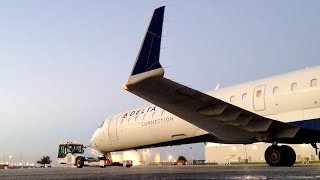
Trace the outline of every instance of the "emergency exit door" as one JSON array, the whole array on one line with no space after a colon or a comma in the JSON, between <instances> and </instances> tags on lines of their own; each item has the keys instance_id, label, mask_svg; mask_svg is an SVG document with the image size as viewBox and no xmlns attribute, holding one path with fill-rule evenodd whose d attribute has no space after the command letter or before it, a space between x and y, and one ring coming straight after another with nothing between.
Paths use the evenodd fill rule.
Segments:
<instances>
[{"instance_id":1,"label":"emergency exit door","mask_svg":"<svg viewBox=\"0 0 320 180\"><path fill-rule=\"evenodd\" d=\"M261 111L266 109L265 102L265 93L266 85L260 85L256 87L255 86L254 91L253 98L254 110L257 111Z\"/></svg>"}]
</instances>

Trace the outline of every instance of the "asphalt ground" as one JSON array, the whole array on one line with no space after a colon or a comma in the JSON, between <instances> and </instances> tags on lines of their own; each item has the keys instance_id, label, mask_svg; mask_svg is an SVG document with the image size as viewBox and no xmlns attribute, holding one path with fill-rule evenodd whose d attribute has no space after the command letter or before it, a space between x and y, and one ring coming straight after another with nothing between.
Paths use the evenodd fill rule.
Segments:
<instances>
[{"instance_id":1,"label":"asphalt ground","mask_svg":"<svg viewBox=\"0 0 320 180\"><path fill-rule=\"evenodd\" d=\"M104 168L94 167L85 167L81 169L69 167L59 168L33 169L6 169L0 170L0 179L320 179L320 164L315 165L296 165L292 167L270 167L266 165L231 165L221 166L217 165L189 166L143 166L127 168L125 167L108 167Z\"/></svg>"}]
</instances>

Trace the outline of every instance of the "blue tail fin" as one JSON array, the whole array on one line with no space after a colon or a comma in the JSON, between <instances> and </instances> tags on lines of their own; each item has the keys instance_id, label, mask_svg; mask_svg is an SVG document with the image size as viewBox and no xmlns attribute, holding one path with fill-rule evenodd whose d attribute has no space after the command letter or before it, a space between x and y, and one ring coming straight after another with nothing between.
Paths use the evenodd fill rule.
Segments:
<instances>
[{"instance_id":1,"label":"blue tail fin","mask_svg":"<svg viewBox=\"0 0 320 180\"><path fill-rule=\"evenodd\" d=\"M161 68L162 68L159 61L160 55L161 40L164 15L165 6L163 6L156 9L155 10L147 31L145 35L144 40L140 48L140 50L137 56L135 64L131 74L131 76L139 74L156 69Z\"/></svg>"}]
</instances>

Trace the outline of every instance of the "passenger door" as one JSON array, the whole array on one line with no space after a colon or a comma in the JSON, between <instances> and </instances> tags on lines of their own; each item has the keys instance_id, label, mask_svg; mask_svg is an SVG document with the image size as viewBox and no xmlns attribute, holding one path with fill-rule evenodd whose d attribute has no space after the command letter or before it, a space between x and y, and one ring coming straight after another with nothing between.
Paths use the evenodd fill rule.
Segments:
<instances>
[{"instance_id":1,"label":"passenger door","mask_svg":"<svg viewBox=\"0 0 320 180\"><path fill-rule=\"evenodd\" d=\"M117 124L120 114L118 114L114 116L110 119L108 126L108 131L109 139L110 141L114 141L118 140L117 128Z\"/></svg>"},{"instance_id":2,"label":"passenger door","mask_svg":"<svg viewBox=\"0 0 320 180\"><path fill-rule=\"evenodd\" d=\"M253 100L254 108L255 111L260 111L265 110L266 106L265 105L265 93L266 85L259 85L254 88Z\"/></svg>"}]
</instances>

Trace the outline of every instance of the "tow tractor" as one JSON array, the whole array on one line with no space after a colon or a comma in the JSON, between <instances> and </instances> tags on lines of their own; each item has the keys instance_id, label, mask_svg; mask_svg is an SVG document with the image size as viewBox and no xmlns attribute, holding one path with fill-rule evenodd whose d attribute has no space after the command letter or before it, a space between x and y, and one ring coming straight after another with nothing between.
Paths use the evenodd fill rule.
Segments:
<instances>
[{"instance_id":1,"label":"tow tractor","mask_svg":"<svg viewBox=\"0 0 320 180\"><path fill-rule=\"evenodd\" d=\"M132 161L130 160L126 160L121 163L119 162L112 162L111 157L107 158L104 156L99 157L95 158L89 157L88 158L84 156L84 150L89 146L86 146L81 143L73 142L69 141L65 142L66 141L62 141L59 143L58 162L61 164L65 164L73 166L74 164L77 168L81 168L84 166L94 166L104 168L107 166L120 166L131 167L132 165Z\"/></svg>"}]
</instances>

